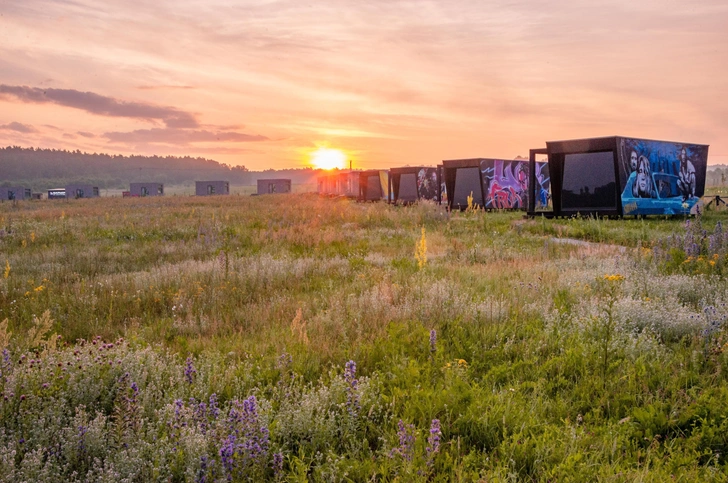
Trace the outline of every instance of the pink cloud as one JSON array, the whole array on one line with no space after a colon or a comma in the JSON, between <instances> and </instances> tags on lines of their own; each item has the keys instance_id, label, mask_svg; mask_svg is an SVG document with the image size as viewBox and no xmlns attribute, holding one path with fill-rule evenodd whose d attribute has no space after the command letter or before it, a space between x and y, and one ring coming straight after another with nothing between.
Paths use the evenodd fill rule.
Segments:
<instances>
[{"instance_id":1,"label":"pink cloud","mask_svg":"<svg viewBox=\"0 0 728 483\"><path fill-rule=\"evenodd\" d=\"M134 118L152 121L157 120L164 122L167 127L174 128L194 128L199 125L194 115L176 108L145 103L124 101L90 92L83 92L72 89L46 89L23 86L0 85L0 96L7 98L14 98L22 102L39 104L50 103L78 109L101 116Z\"/></svg>"}]
</instances>

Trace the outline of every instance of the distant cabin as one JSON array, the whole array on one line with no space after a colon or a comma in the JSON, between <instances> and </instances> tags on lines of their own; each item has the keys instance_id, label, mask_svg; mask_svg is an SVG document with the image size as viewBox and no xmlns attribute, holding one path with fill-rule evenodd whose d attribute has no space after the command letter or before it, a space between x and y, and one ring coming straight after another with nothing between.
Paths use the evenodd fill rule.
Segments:
<instances>
[{"instance_id":1,"label":"distant cabin","mask_svg":"<svg viewBox=\"0 0 728 483\"><path fill-rule=\"evenodd\" d=\"M66 189L64 188L56 188L54 189L48 189L47 192L47 199L51 200L64 199L66 198Z\"/></svg>"},{"instance_id":2,"label":"distant cabin","mask_svg":"<svg viewBox=\"0 0 728 483\"><path fill-rule=\"evenodd\" d=\"M196 196L229 195L229 183L226 181L196 181Z\"/></svg>"},{"instance_id":3,"label":"distant cabin","mask_svg":"<svg viewBox=\"0 0 728 483\"><path fill-rule=\"evenodd\" d=\"M257 194L260 195L266 194L285 193L291 193L291 179L258 179L257 182Z\"/></svg>"},{"instance_id":4,"label":"distant cabin","mask_svg":"<svg viewBox=\"0 0 728 483\"><path fill-rule=\"evenodd\" d=\"M335 184L335 175L328 174L317 177L317 188L318 194L327 196L336 195Z\"/></svg>"},{"instance_id":5,"label":"distant cabin","mask_svg":"<svg viewBox=\"0 0 728 483\"><path fill-rule=\"evenodd\" d=\"M367 170L359 172L359 182L358 189L359 193L357 199L359 201L386 201L390 199L389 186L389 172L386 170Z\"/></svg>"},{"instance_id":6,"label":"distant cabin","mask_svg":"<svg viewBox=\"0 0 728 483\"><path fill-rule=\"evenodd\" d=\"M0 187L0 200L5 201L22 200L27 199L31 199L31 189L20 187Z\"/></svg>"},{"instance_id":7,"label":"distant cabin","mask_svg":"<svg viewBox=\"0 0 728 483\"><path fill-rule=\"evenodd\" d=\"M482 175L480 167L485 158L470 158L466 159L444 160L442 166L443 177L448 199L448 205L451 210L464 210L470 206L481 208L485 206L483 191L483 184Z\"/></svg>"},{"instance_id":8,"label":"distant cabin","mask_svg":"<svg viewBox=\"0 0 728 483\"><path fill-rule=\"evenodd\" d=\"M164 196L164 186L162 183L144 182L140 182L138 183L130 183L129 196L135 197L158 196Z\"/></svg>"},{"instance_id":9,"label":"distant cabin","mask_svg":"<svg viewBox=\"0 0 728 483\"><path fill-rule=\"evenodd\" d=\"M336 173L323 175L317 177L317 190L318 194L329 196L343 196L353 198L357 198L359 194L360 171L345 171Z\"/></svg>"},{"instance_id":10,"label":"distant cabin","mask_svg":"<svg viewBox=\"0 0 728 483\"><path fill-rule=\"evenodd\" d=\"M353 198L357 198L359 191L359 172L353 171L347 171L349 172L344 172L334 175L335 181L335 190L337 195Z\"/></svg>"},{"instance_id":11,"label":"distant cabin","mask_svg":"<svg viewBox=\"0 0 728 483\"><path fill-rule=\"evenodd\" d=\"M439 202L439 181L437 168L433 167L424 167L412 167L390 168L389 174L391 201L397 204L406 204L413 203L419 200L428 200Z\"/></svg>"},{"instance_id":12,"label":"distant cabin","mask_svg":"<svg viewBox=\"0 0 728 483\"><path fill-rule=\"evenodd\" d=\"M528 160L522 159L509 160L489 158L470 158L472 159L444 160L440 185L445 184L450 210L464 210L470 205L488 210L526 210L529 205L530 168ZM538 203L546 203L545 195L541 192L549 186L548 165L544 162L537 162L534 166L537 173L535 181L541 186L539 190Z\"/></svg>"},{"instance_id":13,"label":"distant cabin","mask_svg":"<svg viewBox=\"0 0 728 483\"><path fill-rule=\"evenodd\" d=\"M65 186L65 194L66 198L72 199L85 198L94 198L100 196L99 192L99 188L91 185L83 184L70 184Z\"/></svg>"}]
</instances>

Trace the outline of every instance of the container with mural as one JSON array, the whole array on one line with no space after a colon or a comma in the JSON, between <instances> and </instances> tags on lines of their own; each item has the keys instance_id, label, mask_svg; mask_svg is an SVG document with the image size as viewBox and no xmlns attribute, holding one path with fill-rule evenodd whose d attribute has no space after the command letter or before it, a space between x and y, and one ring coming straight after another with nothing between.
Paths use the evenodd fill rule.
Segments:
<instances>
[{"instance_id":1,"label":"container with mural","mask_svg":"<svg viewBox=\"0 0 728 483\"><path fill-rule=\"evenodd\" d=\"M389 169L389 177L391 196L391 200L395 203L407 204L422 200L438 201L438 177L437 168L431 167L403 167Z\"/></svg>"},{"instance_id":2,"label":"container with mural","mask_svg":"<svg viewBox=\"0 0 728 483\"><path fill-rule=\"evenodd\" d=\"M620 175L622 182L621 201L624 215L677 214L690 213L704 193L708 146L627 138L621 138L619 143Z\"/></svg>"},{"instance_id":3,"label":"container with mural","mask_svg":"<svg viewBox=\"0 0 728 483\"><path fill-rule=\"evenodd\" d=\"M681 215L694 213L704 192L707 166L708 145L651 140L614 136L547 142L547 149L538 151L548 155L548 168L552 199L552 211L540 213L555 216L589 215L608 216L635 215Z\"/></svg>"}]
</instances>

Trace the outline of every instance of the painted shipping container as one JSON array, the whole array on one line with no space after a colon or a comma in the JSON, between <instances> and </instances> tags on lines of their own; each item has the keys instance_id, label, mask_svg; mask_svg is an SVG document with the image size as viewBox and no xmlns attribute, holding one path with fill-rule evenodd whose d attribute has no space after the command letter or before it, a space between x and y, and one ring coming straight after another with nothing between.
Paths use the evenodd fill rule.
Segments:
<instances>
[{"instance_id":1,"label":"painted shipping container","mask_svg":"<svg viewBox=\"0 0 728 483\"><path fill-rule=\"evenodd\" d=\"M613 136L609 137L547 142L546 152L552 180L553 209L549 214L553 216L570 216L576 214L610 216L639 215L682 215L694 213L704 192L707 166L708 145Z\"/></svg>"}]
</instances>

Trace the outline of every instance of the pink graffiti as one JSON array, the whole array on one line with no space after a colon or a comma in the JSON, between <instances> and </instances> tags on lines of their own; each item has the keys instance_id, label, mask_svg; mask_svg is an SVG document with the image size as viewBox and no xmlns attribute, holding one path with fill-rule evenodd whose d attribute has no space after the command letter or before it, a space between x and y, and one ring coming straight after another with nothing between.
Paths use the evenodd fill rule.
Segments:
<instances>
[{"instance_id":1,"label":"pink graffiti","mask_svg":"<svg viewBox=\"0 0 728 483\"><path fill-rule=\"evenodd\" d=\"M498 209L507 209L524 207L524 196L527 192L528 184L528 174L524 163L499 160L494 160L494 172L493 177L490 181L487 194L486 206Z\"/></svg>"},{"instance_id":2,"label":"pink graffiti","mask_svg":"<svg viewBox=\"0 0 728 483\"><path fill-rule=\"evenodd\" d=\"M522 197L515 191L513 187L502 187L496 182L491 182L490 189L488 195L492 208L500 209L517 208L522 206Z\"/></svg>"}]
</instances>

